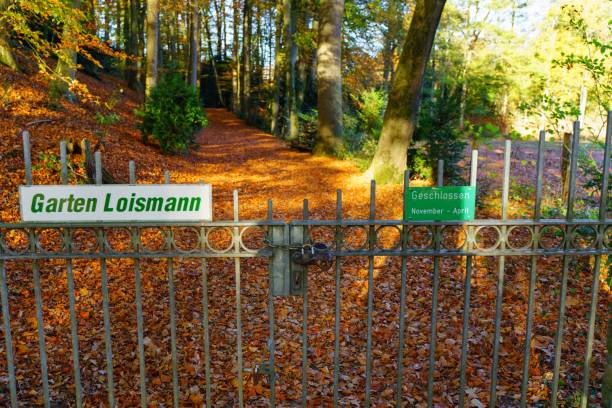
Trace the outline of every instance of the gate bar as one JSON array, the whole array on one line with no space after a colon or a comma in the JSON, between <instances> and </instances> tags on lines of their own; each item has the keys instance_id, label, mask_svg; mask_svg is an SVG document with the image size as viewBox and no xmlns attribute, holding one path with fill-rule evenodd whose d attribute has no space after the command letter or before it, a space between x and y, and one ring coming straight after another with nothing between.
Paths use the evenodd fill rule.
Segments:
<instances>
[{"instance_id":1,"label":"gate bar","mask_svg":"<svg viewBox=\"0 0 612 408\"><path fill-rule=\"evenodd\" d=\"M32 269L35 298L35 303L39 349L40 356L41 380L43 388L44 408L50 408L50 399L48 373L48 368L46 350L42 304L42 298L39 263L39 259L32 259ZM28 131L24 131L22 135L23 141L23 147L26 181L26 185L32 185L32 169L30 143L30 135ZM36 252L35 233L31 229L28 233L32 253Z\"/></svg>"},{"instance_id":2,"label":"gate bar","mask_svg":"<svg viewBox=\"0 0 612 408\"><path fill-rule=\"evenodd\" d=\"M528 302L526 326L523 365L520 404L521 408L525 408L527 404L527 397L529 382L529 370L532 332L533 324L533 317L534 299L537 275L537 256L531 256L530 280L528 292ZM539 221L541 217L541 208L543 181L545 141L545 131L541 130L539 134L539 139L537 159L536 182L536 193L534 205L534 221ZM534 237L539 233L539 227L535 226L533 231ZM538 244L538 240L534 238L533 244L535 250Z\"/></svg>"},{"instance_id":3,"label":"gate bar","mask_svg":"<svg viewBox=\"0 0 612 408\"><path fill-rule=\"evenodd\" d=\"M334 408L338 407L339 391L339 380L340 358L340 324L341 302L341 258L336 256L335 285L335 312L334 335L334 361L333 384L333 400ZM339 224L342 220L342 190L337 188L336 192L337 196L336 201L336 219ZM336 251L340 250L342 246L342 228L338 225L335 232L335 239Z\"/></svg>"},{"instance_id":4,"label":"gate bar","mask_svg":"<svg viewBox=\"0 0 612 408\"><path fill-rule=\"evenodd\" d=\"M239 408L243 408L244 404L243 389L243 362L242 339L241 301L241 271L240 258L236 257L235 260L235 279L236 301L236 320L237 342L237 353L238 387ZM239 221L239 211L238 190L233 190L233 211L234 221ZM240 250L239 227L235 227L233 232L235 237L234 249L237 254Z\"/></svg>"},{"instance_id":5,"label":"gate bar","mask_svg":"<svg viewBox=\"0 0 612 408\"><path fill-rule=\"evenodd\" d=\"M498 373L499 351L500 338L504 282L505 266L505 256L501 255L498 261L498 278L496 300L495 325L493 348L493 357L491 373L489 408L496 408L497 379ZM505 143L502 197L502 220L507 220L510 177L511 151L511 143L510 139L506 139ZM507 227L502 225L500 236L501 241L500 245L502 250L506 248L506 243L505 239Z\"/></svg>"},{"instance_id":6,"label":"gate bar","mask_svg":"<svg viewBox=\"0 0 612 408\"><path fill-rule=\"evenodd\" d=\"M180 403L179 398L178 360L176 326L176 305L175 298L174 275L174 267L173 258L168 257L167 260L167 270L168 276L170 319L171 343L172 382L173 388L173 404L174 408L178 408ZM165 184L170 184L171 180L170 172L167 169L164 173ZM169 230L168 234L172 234L172 230Z\"/></svg>"},{"instance_id":7,"label":"gate bar","mask_svg":"<svg viewBox=\"0 0 612 408\"><path fill-rule=\"evenodd\" d=\"M466 270L464 292L463 324L462 329L461 355L460 360L460 377L459 400L459 407L463 408L465 403L465 390L467 382L466 374L467 364L468 343L469 331L469 321L471 290L472 267L473 259L473 255L466 255ZM478 170L478 150L472 150L471 162L470 186L476 187ZM471 244L468 238L467 228L465 234L466 244L469 251Z\"/></svg>"},{"instance_id":8,"label":"gate bar","mask_svg":"<svg viewBox=\"0 0 612 408\"><path fill-rule=\"evenodd\" d=\"M16 386L16 382L12 336L10 324L9 297L5 264L4 260L0 259L0 298L2 309L3 323L8 371L11 408L18 408Z\"/></svg>"},{"instance_id":9,"label":"gate bar","mask_svg":"<svg viewBox=\"0 0 612 408\"><path fill-rule=\"evenodd\" d=\"M555 339L554 360L554 365L551 395L551 407L555 408L557 405L557 397L559 382L560 367L565 316L569 264L571 260L571 256L563 255L563 266L562 270L559 312ZM579 150L580 122L575 120L573 128L573 137L570 161L570 172L566 218L568 220L572 220L574 215L573 202L574 202L576 189L575 183L577 168L577 161ZM572 229L568 226L565 233L565 241L564 245L565 249L571 248L572 240Z\"/></svg>"},{"instance_id":10,"label":"gate bar","mask_svg":"<svg viewBox=\"0 0 612 408\"><path fill-rule=\"evenodd\" d=\"M308 330L308 279L307 281L308 273L308 268L306 265L302 274L303 283L302 281L303 289L303 311L302 344L302 399L301 403L303 408L307 406L308 384L308 340L307 336ZM309 204L308 199L303 199L303 217L304 221L307 221L309 216ZM308 238L308 229L306 226L303 230L303 234L302 241L305 242Z\"/></svg>"},{"instance_id":11,"label":"gate bar","mask_svg":"<svg viewBox=\"0 0 612 408\"><path fill-rule=\"evenodd\" d=\"M202 279L202 297L203 319L204 343L205 365L205 379L206 385L205 394L207 407L212 407L211 402L211 378L210 355L210 346L209 323L209 309L208 304L209 300L208 293L208 274L207 261L205 257L201 257ZM202 229L202 234L204 233L204 229Z\"/></svg>"},{"instance_id":12,"label":"gate bar","mask_svg":"<svg viewBox=\"0 0 612 408\"><path fill-rule=\"evenodd\" d=\"M597 255L595 258L595 263L593 273L593 280L591 292L591 306L589 316L588 332L584 363L583 384L581 398L581 408L587 408L589 397L589 388L590 368L592 356L596 313L597 312L601 256ZM606 218L607 206L608 187L610 168L610 157L612 141L612 111L608 111L607 126L602 176L602 186L599 207L599 220L603 222ZM603 249L603 242L605 238L605 228L602 226L599 233L602 236L598 245L599 249Z\"/></svg>"},{"instance_id":13,"label":"gate bar","mask_svg":"<svg viewBox=\"0 0 612 408\"><path fill-rule=\"evenodd\" d=\"M275 388L276 382L275 357L275 338L274 334L275 330L275 320L273 288L273 272L271 267L269 267L269 279L268 302L269 335L269 340L268 344L269 350L269 362L272 372L269 378L270 384L270 404L271 408L274 408L276 404L276 392ZM271 199L269 199L267 212L268 216L268 221L273 222L273 204ZM209 401L208 403L207 407L211 406Z\"/></svg>"},{"instance_id":14,"label":"gate bar","mask_svg":"<svg viewBox=\"0 0 612 408\"><path fill-rule=\"evenodd\" d=\"M66 267L69 304L69 308L71 327L71 334L75 390L76 404L77 408L82 408L82 393L80 369L79 347L78 336L78 323L76 315L75 297L74 290L74 279L72 259L66 259ZM67 151L66 146L66 141L62 140L60 143L61 181L63 185L68 185ZM64 240L68 250L70 250L72 243L70 232L64 229Z\"/></svg>"},{"instance_id":15,"label":"gate bar","mask_svg":"<svg viewBox=\"0 0 612 408\"><path fill-rule=\"evenodd\" d=\"M141 408L147 408L146 368L145 363L144 338L144 322L142 306L142 289L141 262L140 258L133 258L135 278L135 298L137 321L138 354L139 364L139 368L140 402ZM129 182L132 185L137 185L136 176L135 162L131 159L128 164ZM140 252L140 230L134 235L134 251Z\"/></svg>"},{"instance_id":16,"label":"gate bar","mask_svg":"<svg viewBox=\"0 0 612 408\"><path fill-rule=\"evenodd\" d=\"M103 307L105 349L107 370L107 384L109 407L115 407L113 368L113 360L111 330L111 323L109 305L109 296L108 285L107 266L105 254L106 253L105 242L102 230L98 230L98 240L100 247L100 256L99 256L101 275L101 283ZM102 185L102 174L101 151L95 151L95 177L96 185Z\"/></svg>"},{"instance_id":17,"label":"gate bar","mask_svg":"<svg viewBox=\"0 0 612 408\"><path fill-rule=\"evenodd\" d=\"M407 272L407 257L403 255L401 258L400 295L399 328L397 367L396 394L396 407L400 408L402 399L402 388L404 365L403 361L405 328L405 321ZM404 173L402 203L402 220L406 220L406 201L407 189L409 186L409 172L407 169ZM402 225L400 240L401 242L401 249L405 251L407 244L408 228L406 225Z\"/></svg>"},{"instance_id":18,"label":"gate bar","mask_svg":"<svg viewBox=\"0 0 612 408\"><path fill-rule=\"evenodd\" d=\"M429 408L433 407L433 388L435 365L435 359L437 332L437 322L438 300L439 285L440 281L439 270L440 257L434 257L432 291L432 297L431 320L430 333L429 356L427 395L427 403ZM443 186L444 174L444 160L438 160L437 173L437 183L438 187ZM440 250L440 238L439 234L441 229L437 227L433 227L433 236L434 250Z\"/></svg>"},{"instance_id":19,"label":"gate bar","mask_svg":"<svg viewBox=\"0 0 612 408\"><path fill-rule=\"evenodd\" d=\"M365 403L365 407L369 408L370 404L371 392L372 358L372 330L373 308L373 290L374 282L373 277L374 255L368 255L368 277L367 312L367 331L366 354L366 366ZM371 180L370 201L370 207L369 220L374 222L376 212L375 208L376 196L376 184L375 180ZM375 225L371 224L369 228L368 239L368 246L370 251L375 250L376 240L376 232Z\"/></svg>"}]
</instances>

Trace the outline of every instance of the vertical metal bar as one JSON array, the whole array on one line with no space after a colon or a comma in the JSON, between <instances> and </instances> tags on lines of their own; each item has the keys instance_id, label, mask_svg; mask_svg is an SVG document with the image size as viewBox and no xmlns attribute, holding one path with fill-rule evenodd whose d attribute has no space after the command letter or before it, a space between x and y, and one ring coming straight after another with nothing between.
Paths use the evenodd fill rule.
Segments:
<instances>
[{"instance_id":1,"label":"vertical metal bar","mask_svg":"<svg viewBox=\"0 0 612 408\"><path fill-rule=\"evenodd\" d=\"M368 261L368 286L367 309L367 332L366 355L366 364L365 405L366 408L370 407L371 393L372 359L372 337L373 303L373 290L374 282L373 278L374 256L370 255ZM375 219L376 183L373 179L371 182L370 201L370 206L369 221L372 223L369 227L368 240L368 247L371 252L375 249L376 241L376 229L373 223Z\"/></svg>"},{"instance_id":2,"label":"vertical metal bar","mask_svg":"<svg viewBox=\"0 0 612 408\"><path fill-rule=\"evenodd\" d=\"M132 185L136 184L136 175L135 162L132 160L130 160L128 164L129 182L129 184L133 184Z\"/></svg>"},{"instance_id":3,"label":"vertical metal bar","mask_svg":"<svg viewBox=\"0 0 612 408\"><path fill-rule=\"evenodd\" d=\"M176 306L175 299L174 276L173 258L167 258L168 274L169 299L170 313L171 344L172 379L173 385L173 404L175 408L179 408L179 394L178 361L176 331Z\"/></svg>"},{"instance_id":4,"label":"vertical metal bar","mask_svg":"<svg viewBox=\"0 0 612 408\"><path fill-rule=\"evenodd\" d=\"M8 292L6 270L4 260L0 260L0 299L2 308L3 324L5 342L7 363L9 383L10 399L12 408L17 408L18 404L17 400L16 383L13 346L12 339L12 334L10 324L9 296Z\"/></svg>"},{"instance_id":5,"label":"vertical metal bar","mask_svg":"<svg viewBox=\"0 0 612 408\"><path fill-rule=\"evenodd\" d=\"M589 390L590 368L592 355L596 313L597 312L599 283L601 263L601 255L596 255L593 273L593 278L591 292L591 299L589 315L589 320L587 340L584 363L583 381L581 397L581 408L586 408L589 400ZM607 126L602 175L602 186L599 205L599 219L602 224L599 228L599 235L602 237L598 243L598 249L602 249L605 230L603 224L606 218L608 189L612 143L612 111L608 111Z\"/></svg>"},{"instance_id":6,"label":"vertical metal bar","mask_svg":"<svg viewBox=\"0 0 612 408\"><path fill-rule=\"evenodd\" d=\"M307 335L308 331L308 293L307 268L306 266L303 276L303 316L302 339L302 406L307 407L308 387L308 339ZM309 216L308 199L304 199L303 204L303 218L306 222ZM307 236L307 228L304 228L303 237L303 241L306 242Z\"/></svg>"},{"instance_id":7,"label":"vertical metal bar","mask_svg":"<svg viewBox=\"0 0 612 408\"><path fill-rule=\"evenodd\" d=\"M398 346L397 369L396 392L396 407L400 408L402 399L402 388L404 364L403 365L404 349L405 327L406 292L407 276L407 257L402 254L401 261L400 292L399 332ZM407 190L409 186L409 171L404 171L404 179L402 195L402 222L406 222L406 200ZM403 223L400 238L402 251L406 250L408 226Z\"/></svg>"},{"instance_id":8,"label":"vertical metal bar","mask_svg":"<svg viewBox=\"0 0 612 408\"><path fill-rule=\"evenodd\" d=\"M466 255L466 268L464 296L463 318L460 368L459 407L464 407L465 403L465 390L467 383L466 373L467 365L468 340L469 332L469 319L470 309L471 287L472 266L473 258L471 255ZM478 160L478 150L472 150L471 165L470 186L476 187L477 182ZM468 240L467 231L466 232L466 250L471 251L471 244Z\"/></svg>"},{"instance_id":9,"label":"vertical metal bar","mask_svg":"<svg viewBox=\"0 0 612 408\"><path fill-rule=\"evenodd\" d=\"M174 267L172 258L167 258L168 285L169 289L170 325L171 333L171 352L172 372L173 394L173 404L175 408L179 407L180 400L179 389L178 366L177 340L176 329L176 307L174 281ZM170 184L170 172L166 170L164 173L166 184Z\"/></svg>"},{"instance_id":10,"label":"vertical metal bar","mask_svg":"<svg viewBox=\"0 0 612 408\"><path fill-rule=\"evenodd\" d=\"M212 407L211 400L211 378L210 355L210 346L209 323L209 309L208 305L209 301L208 292L208 276L207 261L205 257L201 257L202 277L202 287L203 295L202 299L203 315L204 344L205 362L205 373L206 389L205 393L206 401L206 407Z\"/></svg>"},{"instance_id":11,"label":"vertical metal bar","mask_svg":"<svg viewBox=\"0 0 612 408\"><path fill-rule=\"evenodd\" d=\"M489 408L495 408L496 404L497 378L499 358L499 347L501 331L501 322L504 282L505 266L505 257L500 255L498 267L498 276L496 301L495 327L493 349L493 359L491 373L491 380ZM502 192L502 220L507 220L510 177L511 149L511 142L508 138L505 143L504 162L503 187ZM500 242L501 249L505 249L506 245L506 226L502 226L500 234Z\"/></svg>"},{"instance_id":12,"label":"vertical metal bar","mask_svg":"<svg viewBox=\"0 0 612 408\"><path fill-rule=\"evenodd\" d=\"M276 381L275 358L275 320L273 288L273 275L272 268L269 267L268 315L269 323L269 338L268 342L269 352L269 362L272 372L269 379L270 389L270 406L274 408L276 404L276 394L275 387ZM273 222L273 204L271 198L268 201L268 221Z\"/></svg>"},{"instance_id":13,"label":"vertical metal bar","mask_svg":"<svg viewBox=\"0 0 612 408\"><path fill-rule=\"evenodd\" d=\"M61 169L60 173L61 177L61 183L64 184L68 184L68 179L67 156L67 149L66 142L67 141L64 140L60 141L60 157Z\"/></svg>"},{"instance_id":14,"label":"vertical metal bar","mask_svg":"<svg viewBox=\"0 0 612 408\"><path fill-rule=\"evenodd\" d=\"M79 345L78 340L78 324L76 316L76 310L74 290L74 282L73 265L71 259L66 259L67 280L69 303L69 309L71 324L71 336L73 360L73 364L76 400L77 408L82 407L82 392L80 370ZM61 140L60 145L61 181L64 185L68 184L67 152L66 145L66 140ZM70 231L64 230L66 244L71 246Z\"/></svg>"},{"instance_id":15,"label":"vertical metal bar","mask_svg":"<svg viewBox=\"0 0 612 408\"><path fill-rule=\"evenodd\" d=\"M99 257L100 263L102 296L103 306L104 329L105 349L107 372L107 385L109 406L114 408L115 404L114 391L113 360L111 330L111 323L109 305L109 298L108 283L107 266L105 254L106 250L104 243L103 231L100 231L98 237L100 248L100 255ZM95 151L95 173L96 185L102 185L102 170L101 151Z\"/></svg>"},{"instance_id":16,"label":"vertical metal bar","mask_svg":"<svg viewBox=\"0 0 612 408\"><path fill-rule=\"evenodd\" d=\"M439 268L440 258L434 255L433 264L432 301L430 334L429 353L428 379L427 398L428 407L433 407L433 388L434 382L435 360L437 333L437 322L438 298L440 279ZM444 160L438 160L437 171L437 183L438 187L443 186L444 168ZM439 232L438 227L433 227L433 234L434 251L438 252L440 248Z\"/></svg>"},{"instance_id":17,"label":"vertical metal bar","mask_svg":"<svg viewBox=\"0 0 612 408\"><path fill-rule=\"evenodd\" d=\"M134 264L135 280L135 297L137 321L138 356L139 360L139 369L140 401L141 408L147 408L146 370L145 363L144 338L144 322L142 306L142 286L141 265L141 261L139 257L135 257L133 260ZM129 184L134 185L136 184L136 175L135 162L130 159L128 166L129 180ZM140 250L140 242L136 242L134 250L137 254Z\"/></svg>"},{"instance_id":18,"label":"vertical metal bar","mask_svg":"<svg viewBox=\"0 0 612 408\"><path fill-rule=\"evenodd\" d=\"M555 339L554 360L553 376L551 394L551 400L550 407L557 407L557 397L559 382L560 369L563 334L565 318L566 300L569 264L572 258L567 255L563 255L563 263L561 281L559 312ZM573 205L576 190L575 186L577 167L577 161L579 150L580 122L574 122L572 147L570 161L570 174L566 218L569 222L572 220L574 214ZM571 230L568 225L566 232L565 241L565 250L571 249Z\"/></svg>"},{"instance_id":19,"label":"vertical metal bar","mask_svg":"<svg viewBox=\"0 0 612 408\"><path fill-rule=\"evenodd\" d=\"M96 183L97 185L101 185L103 180L102 173L102 164L101 153L100 151L96 151L94 155L95 159L95 177Z\"/></svg>"},{"instance_id":20,"label":"vertical metal bar","mask_svg":"<svg viewBox=\"0 0 612 408\"><path fill-rule=\"evenodd\" d=\"M338 407L339 393L339 382L340 360L340 336L341 290L341 258L336 256L335 281L335 312L334 335L334 360L333 383L333 403L334 407ZM336 218L337 222L335 239L336 251L340 251L342 248L342 229L340 225L342 221L342 190L337 189L336 212Z\"/></svg>"},{"instance_id":21,"label":"vertical metal bar","mask_svg":"<svg viewBox=\"0 0 612 408\"><path fill-rule=\"evenodd\" d=\"M43 392L44 404L46 408L50 407L50 402L47 361L42 304L42 294L40 278L39 261L35 259L32 262L32 268L35 298L35 303L40 360L41 368L41 380L43 388ZM27 186L32 184L32 170L29 132L24 131L22 135L23 141L23 148L26 182ZM34 231L29 231L29 239L32 253L36 251L35 236Z\"/></svg>"},{"instance_id":22,"label":"vertical metal bar","mask_svg":"<svg viewBox=\"0 0 612 408\"><path fill-rule=\"evenodd\" d=\"M43 390L44 404L46 408L50 408L50 402L47 359L43 317L42 302L42 294L40 278L40 272L38 260L33 260L32 264L36 309L37 328L41 363L41 369ZM34 234L31 232L31 238L34 239Z\"/></svg>"},{"instance_id":23,"label":"vertical metal bar","mask_svg":"<svg viewBox=\"0 0 612 408\"><path fill-rule=\"evenodd\" d=\"M530 347L533 324L533 314L534 300L537 272L537 256L531 256L530 280L528 294L528 303L524 351L520 406L526 408L527 400L527 396L529 381ZM543 180L545 142L545 131L540 131L539 138L537 161L536 180L536 193L534 207L534 221L539 221L541 216L541 207ZM538 240L535 238L539 233L539 226L534 226L533 236L534 238L534 247L537 247Z\"/></svg>"},{"instance_id":24,"label":"vertical metal bar","mask_svg":"<svg viewBox=\"0 0 612 408\"><path fill-rule=\"evenodd\" d=\"M241 271L240 258L236 255L235 260L235 279L236 301L236 320L237 342L237 359L238 391L239 407L242 408L244 406L243 385L243 362L242 339L241 299ZM233 190L233 213L235 222L239 222L239 211L238 190ZM240 252L239 228L234 226L234 250L237 255Z\"/></svg>"},{"instance_id":25,"label":"vertical metal bar","mask_svg":"<svg viewBox=\"0 0 612 408\"><path fill-rule=\"evenodd\" d=\"M32 165L31 156L30 139L30 135L28 131L23 131L22 135L23 145L23 152L25 172L26 185L32 185Z\"/></svg>"}]
</instances>

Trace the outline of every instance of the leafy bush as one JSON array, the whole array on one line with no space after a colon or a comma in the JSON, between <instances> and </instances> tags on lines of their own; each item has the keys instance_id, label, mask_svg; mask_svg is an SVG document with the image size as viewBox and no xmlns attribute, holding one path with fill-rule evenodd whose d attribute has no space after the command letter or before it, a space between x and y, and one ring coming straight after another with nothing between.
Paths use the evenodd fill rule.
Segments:
<instances>
[{"instance_id":1,"label":"leafy bush","mask_svg":"<svg viewBox=\"0 0 612 408\"><path fill-rule=\"evenodd\" d=\"M408 150L408 166L412 174L424 179L433 180L438 160L444 160L444 179L450 184L462 182L462 174L458 164L464 157L464 152L466 144L463 140L464 134L454 126L458 113L458 102L454 99L442 96L435 99L428 99L423 102L420 110L412 147Z\"/></svg>"},{"instance_id":2,"label":"leafy bush","mask_svg":"<svg viewBox=\"0 0 612 408\"><path fill-rule=\"evenodd\" d=\"M366 137L370 137L378 140L383 124L383 113L387 103L387 99L386 96L382 90L370 89L362 92L359 96L357 103L357 117L359 120L359 128L365 133Z\"/></svg>"},{"instance_id":3,"label":"leafy bush","mask_svg":"<svg viewBox=\"0 0 612 408\"><path fill-rule=\"evenodd\" d=\"M145 142L150 134L159 142L161 149L165 152L179 152L186 151L194 142L194 133L208 123L201 106L195 89L184 82L182 78L175 74L168 74L161 79L157 86L153 88L143 107L142 111L136 113L143 118L139 127Z\"/></svg>"}]
</instances>

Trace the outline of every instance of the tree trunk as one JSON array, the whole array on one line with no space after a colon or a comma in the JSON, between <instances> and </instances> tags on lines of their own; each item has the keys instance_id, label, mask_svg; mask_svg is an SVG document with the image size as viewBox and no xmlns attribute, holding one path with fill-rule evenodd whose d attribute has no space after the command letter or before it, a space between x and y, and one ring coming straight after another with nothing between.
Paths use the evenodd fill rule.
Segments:
<instances>
[{"instance_id":1,"label":"tree trunk","mask_svg":"<svg viewBox=\"0 0 612 408\"><path fill-rule=\"evenodd\" d=\"M222 51L222 22L223 18L218 0L213 0L213 4L215 11L215 22L217 39L216 48L216 55L221 57Z\"/></svg>"},{"instance_id":2,"label":"tree trunk","mask_svg":"<svg viewBox=\"0 0 612 408\"><path fill-rule=\"evenodd\" d=\"M137 25L138 38L137 53L138 57L137 66L137 72L138 74L137 79L139 86L144 86L146 82L146 78L145 41L145 35L146 27L145 29L146 11L146 1L148 0L143 0L143 2L138 1L138 18Z\"/></svg>"},{"instance_id":3,"label":"tree trunk","mask_svg":"<svg viewBox=\"0 0 612 408\"><path fill-rule=\"evenodd\" d=\"M467 88L467 73L471 64L471 61L473 53L471 48L469 45L464 57L464 64L462 69L461 80L460 108L459 119L459 128L463 130L465 123L465 115L468 89Z\"/></svg>"},{"instance_id":4,"label":"tree trunk","mask_svg":"<svg viewBox=\"0 0 612 408\"><path fill-rule=\"evenodd\" d=\"M70 85L76 77L77 57L77 50L76 46L72 45L63 47L58 53L58 60L55 73L56 77L53 82L52 88L54 88L72 102L75 102L75 97L70 90ZM62 36L71 37L74 35L69 28L64 28ZM75 9L79 9L82 6L80 0L73 0L72 5Z\"/></svg>"},{"instance_id":5,"label":"tree trunk","mask_svg":"<svg viewBox=\"0 0 612 408\"><path fill-rule=\"evenodd\" d=\"M159 41L159 12L160 14L159 0L147 0L146 32L147 36L147 40L146 45L147 49L146 62L146 96L149 96L151 91L156 85L158 78L158 63Z\"/></svg>"},{"instance_id":6,"label":"tree trunk","mask_svg":"<svg viewBox=\"0 0 612 408\"><path fill-rule=\"evenodd\" d=\"M110 0L104 0L104 17L103 34L103 38L102 38L104 42L108 42L110 38L110 31L111 9L111 5Z\"/></svg>"},{"instance_id":7,"label":"tree trunk","mask_svg":"<svg viewBox=\"0 0 612 408\"><path fill-rule=\"evenodd\" d=\"M209 27L209 18L207 18L205 28L206 32L207 44L207 49L208 47L210 61L213 72L216 88L217 93L219 102L220 102L221 106L225 106L223 95L220 84L218 73L216 66L215 57L214 57L212 44L211 35Z\"/></svg>"},{"instance_id":8,"label":"tree trunk","mask_svg":"<svg viewBox=\"0 0 612 408\"><path fill-rule=\"evenodd\" d=\"M200 63L199 48L200 25L199 12L199 7L198 0L191 0L192 4L190 30L190 67L189 71L190 75L189 80L190 85L197 88L199 76L199 61Z\"/></svg>"},{"instance_id":9,"label":"tree trunk","mask_svg":"<svg viewBox=\"0 0 612 408\"><path fill-rule=\"evenodd\" d=\"M116 22L115 29L115 47L119 50L123 44L122 29L122 20L123 22L122 13L122 9L121 0L116 0L115 7L115 18Z\"/></svg>"},{"instance_id":10,"label":"tree trunk","mask_svg":"<svg viewBox=\"0 0 612 408\"><path fill-rule=\"evenodd\" d=\"M8 28L5 23L0 22L0 63L9 67L17 71L19 68L10 46L8 42L7 33L9 32ZM0 15L8 6L8 0L0 0Z\"/></svg>"},{"instance_id":11,"label":"tree trunk","mask_svg":"<svg viewBox=\"0 0 612 408\"><path fill-rule=\"evenodd\" d=\"M569 191L570 168L572 137L572 132L564 132L563 136L563 140L561 162L562 198L563 202L567 203Z\"/></svg>"},{"instance_id":12,"label":"tree trunk","mask_svg":"<svg viewBox=\"0 0 612 408\"><path fill-rule=\"evenodd\" d=\"M407 150L411 144L421 99L421 90L425 71L443 8L446 0L417 0L410 26L405 40L393 83L390 91L379 142L373 159L367 172L368 176L380 182L400 182L407 163Z\"/></svg>"},{"instance_id":13,"label":"tree trunk","mask_svg":"<svg viewBox=\"0 0 612 408\"><path fill-rule=\"evenodd\" d=\"M221 53L220 57L225 61L226 57L227 45L227 34L225 16L225 2L224 0L220 0L220 7L222 14L221 28L222 32L222 44Z\"/></svg>"},{"instance_id":14,"label":"tree trunk","mask_svg":"<svg viewBox=\"0 0 612 408\"><path fill-rule=\"evenodd\" d=\"M283 0L277 0L276 5L276 11L275 50L274 77L274 93L272 105L271 132L275 137L280 137L281 123L279 115L280 113L280 100L281 76L283 61L283 54L281 50L282 25L283 21L282 14L282 10Z\"/></svg>"},{"instance_id":15,"label":"tree trunk","mask_svg":"<svg viewBox=\"0 0 612 408\"><path fill-rule=\"evenodd\" d=\"M239 49L239 38L240 16L240 0L235 0L233 3L233 33L232 56L233 60L232 79L232 110L236 113L240 112L241 108L240 104L241 90L240 84L241 72Z\"/></svg>"},{"instance_id":16,"label":"tree trunk","mask_svg":"<svg viewBox=\"0 0 612 408\"><path fill-rule=\"evenodd\" d=\"M127 24L128 28L127 43L127 54L131 57L127 64L126 75L127 86L131 89L136 89L138 86L137 76L138 68L137 55L138 57L138 21L139 13L138 0L129 0L129 23Z\"/></svg>"},{"instance_id":17,"label":"tree trunk","mask_svg":"<svg viewBox=\"0 0 612 408\"><path fill-rule=\"evenodd\" d=\"M385 33L384 38L384 42L382 54L383 58L383 90L387 95L389 91L389 85L391 81L391 73L393 69L393 55L391 47L391 39L389 33Z\"/></svg>"},{"instance_id":18,"label":"tree trunk","mask_svg":"<svg viewBox=\"0 0 612 408\"><path fill-rule=\"evenodd\" d=\"M344 0L321 0L320 7L319 35L317 53L318 101L318 138L314 148L314 154L334 154L340 150L343 131L342 90L341 59L342 35L342 19L344 12Z\"/></svg>"},{"instance_id":19,"label":"tree trunk","mask_svg":"<svg viewBox=\"0 0 612 408\"><path fill-rule=\"evenodd\" d=\"M296 75L297 47L293 38L296 30L296 15L297 13L295 1L291 0L283 0L283 15L285 31L285 49L287 65L286 76L286 115L289 119L289 123L287 128L285 137L290 140L297 138L298 132L296 94ZM340 25L341 21L342 12L340 15Z\"/></svg>"},{"instance_id":20,"label":"tree trunk","mask_svg":"<svg viewBox=\"0 0 612 408\"><path fill-rule=\"evenodd\" d=\"M244 0L243 22L243 38L241 82L241 111L242 117L249 121L250 107L250 89L251 53L251 7L250 0Z\"/></svg>"},{"instance_id":21,"label":"tree trunk","mask_svg":"<svg viewBox=\"0 0 612 408\"><path fill-rule=\"evenodd\" d=\"M169 41L168 41L170 57L172 64L176 65L178 58L177 46L178 40L178 19L177 4L176 0L173 0L172 3L171 10L169 13L170 20L169 25Z\"/></svg>"},{"instance_id":22,"label":"tree trunk","mask_svg":"<svg viewBox=\"0 0 612 408\"><path fill-rule=\"evenodd\" d=\"M602 406L607 408L612 406L612 303L609 307L608 318L607 332L606 351L607 349L606 355L605 366L603 375L602 380Z\"/></svg>"}]
</instances>

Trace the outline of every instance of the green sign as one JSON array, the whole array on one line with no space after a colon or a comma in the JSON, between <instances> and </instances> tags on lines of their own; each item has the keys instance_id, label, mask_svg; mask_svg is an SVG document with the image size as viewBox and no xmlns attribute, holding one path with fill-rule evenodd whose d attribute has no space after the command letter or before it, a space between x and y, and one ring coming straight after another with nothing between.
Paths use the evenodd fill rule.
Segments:
<instances>
[{"instance_id":1,"label":"green sign","mask_svg":"<svg viewBox=\"0 0 612 408\"><path fill-rule=\"evenodd\" d=\"M452 186L448 187L409 187L406 192L405 201L405 220L420 221L464 221L473 220L475 215L475 202L476 188L473 186Z\"/></svg>"}]
</instances>

